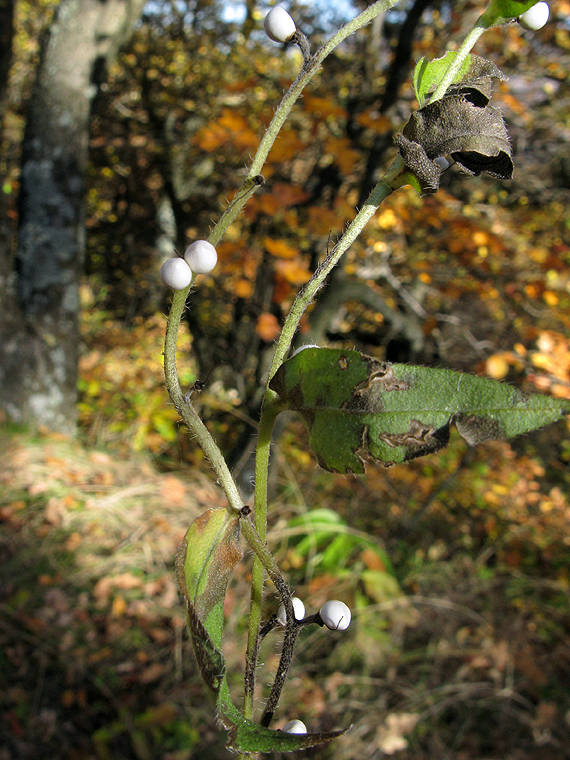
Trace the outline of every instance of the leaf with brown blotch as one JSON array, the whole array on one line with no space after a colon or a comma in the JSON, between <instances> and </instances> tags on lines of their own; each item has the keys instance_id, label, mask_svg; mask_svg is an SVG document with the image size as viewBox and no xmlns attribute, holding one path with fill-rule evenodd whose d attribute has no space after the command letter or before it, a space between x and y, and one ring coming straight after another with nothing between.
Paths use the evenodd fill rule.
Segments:
<instances>
[{"instance_id":1,"label":"leaf with brown blotch","mask_svg":"<svg viewBox=\"0 0 570 760\"><path fill-rule=\"evenodd\" d=\"M525 433L561 419L570 412L570 402L537 394L528 395L507 384L450 370L383 362L355 351L337 349L307 348L282 364L269 385L279 396L284 407L299 411L309 428L309 442L321 465L330 471L363 473L365 461L378 460L388 464L395 464L438 451L448 443L452 423L471 446L490 440L509 438Z\"/></svg>"}]
</instances>

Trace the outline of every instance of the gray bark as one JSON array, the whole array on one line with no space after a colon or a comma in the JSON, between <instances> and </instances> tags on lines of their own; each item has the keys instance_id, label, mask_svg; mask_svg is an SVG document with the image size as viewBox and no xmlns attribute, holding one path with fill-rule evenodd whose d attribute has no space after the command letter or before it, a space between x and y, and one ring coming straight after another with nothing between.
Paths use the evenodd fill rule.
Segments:
<instances>
[{"instance_id":1,"label":"gray bark","mask_svg":"<svg viewBox=\"0 0 570 760\"><path fill-rule=\"evenodd\" d=\"M18 241L14 273L6 284L0 319L0 404L9 418L15 421L66 432L75 430L77 389L79 287L84 247L83 203L91 102L96 90L95 79L129 36L146 0L61 0L42 51L35 85L29 106L22 154Z\"/></svg>"},{"instance_id":2,"label":"gray bark","mask_svg":"<svg viewBox=\"0 0 570 760\"><path fill-rule=\"evenodd\" d=\"M13 26L14 7L15 3L14 0L0 0L0 129L2 128L6 103L8 78L12 52Z\"/></svg>"}]
</instances>

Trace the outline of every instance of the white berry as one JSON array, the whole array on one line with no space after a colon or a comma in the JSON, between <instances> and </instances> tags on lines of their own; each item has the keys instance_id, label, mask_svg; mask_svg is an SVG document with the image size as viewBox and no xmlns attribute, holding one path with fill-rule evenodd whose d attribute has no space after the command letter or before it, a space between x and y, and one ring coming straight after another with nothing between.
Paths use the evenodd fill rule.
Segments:
<instances>
[{"instance_id":1,"label":"white berry","mask_svg":"<svg viewBox=\"0 0 570 760\"><path fill-rule=\"evenodd\" d=\"M188 246L184 254L185 259L190 268L193 272L203 274L212 271L216 265L217 261L217 253L216 249L212 244L205 240L197 240Z\"/></svg>"},{"instance_id":2,"label":"white berry","mask_svg":"<svg viewBox=\"0 0 570 760\"><path fill-rule=\"evenodd\" d=\"M282 730L285 732L293 734L307 734L307 728L305 724L301 721L297 719L294 719L285 724Z\"/></svg>"},{"instance_id":3,"label":"white berry","mask_svg":"<svg viewBox=\"0 0 570 760\"><path fill-rule=\"evenodd\" d=\"M331 630L345 630L349 627L351 620L351 612L349 608L344 602L337 600L329 600L323 604L319 612L321 618L324 624Z\"/></svg>"},{"instance_id":4,"label":"white berry","mask_svg":"<svg viewBox=\"0 0 570 760\"><path fill-rule=\"evenodd\" d=\"M286 42L290 40L296 32L296 26L294 20L286 10L280 6L275 6L266 16L264 22L264 27L267 34L273 41L280 42Z\"/></svg>"},{"instance_id":5,"label":"white berry","mask_svg":"<svg viewBox=\"0 0 570 760\"><path fill-rule=\"evenodd\" d=\"M182 290L190 285L192 278L192 272L186 261L179 257L174 257L166 260L162 265L160 271L161 278L164 284L175 290Z\"/></svg>"},{"instance_id":6,"label":"white berry","mask_svg":"<svg viewBox=\"0 0 570 760\"><path fill-rule=\"evenodd\" d=\"M302 620L305 616L305 607L301 599L297 597L292 597L291 601L292 603L295 619ZM283 602L279 607L277 615L277 619L282 626L286 626L287 622L286 610Z\"/></svg>"},{"instance_id":7,"label":"white berry","mask_svg":"<svg viewBox=\"0 0 570 760\"><path fill-rule=\"evenodd\" d=\"M550 9L548 3L544 2L538 2L522 14L517 21L526 29L533 31L537 31L544 27L549 19Z\"/></svg>"}]
</instances>

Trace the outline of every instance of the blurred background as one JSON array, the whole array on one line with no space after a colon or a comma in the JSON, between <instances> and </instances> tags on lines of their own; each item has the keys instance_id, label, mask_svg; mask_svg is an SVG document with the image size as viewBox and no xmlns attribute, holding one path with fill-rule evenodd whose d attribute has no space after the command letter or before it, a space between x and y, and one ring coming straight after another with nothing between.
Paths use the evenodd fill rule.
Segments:
<instances>
[{"instance_id":1,"label":"blurred background","mask_svg":"<svg viewBox=\"0 0 570 760\"><path fill-rule=\"evenodd\" d=\"M4 0L0 5L0 424L0 556L2 566L0 632L0 760L36 758L171 760L229 757L197 674L173 574L174 553L190 522L206 508L225 504L199 449L179 424L162 383L162 341L169 298L158 277L161 261L207 233L242 180L265 127L302 62L298 50L270 42L261 28L269 4L207 0ZM304 630L274 725L299 717L314 731L355 724L351 732L329 747L302 753L309 758L422 760L551 760L569 756L568 540L570 428L565 422L513 441L469 448L458 436L440 453L391 469L369 465L366 477L340 477L317 468L302 424L292 416L281 423L273 455L270 544L297 594L313 612L330 596L348 601L355 617L346 634ZM451 166L437 195L421 199L406 187L385 202L303 321L298 342L361 349L379 358L465 370L570 399L570 302L568 113L569 1L558 1L544 30L532 34L515 23L486 33L475 52L492 58L509 77L495 96L508 124L516 169L512 182L462 175ZM362 203L394 154L393 137L416 106L410 81L414 63L460 41L484 6L480 1L404 0L334 51L300 99L268 158L263 186L219 245L219 266L193 287L180 338L179 368L183 384L204 383L195 403L227 457L246 496L251 490L251 457L263 379L279 327L295 294ZM245 558L228 593L225 651L237 702L244 655L250 557ZM287 5L314 48L367 4L341 0ZM261 699L278 661L278 633L264 647L258 681ZM274 590L267 586L267 616L279 605Z\"/></svg>"}]
</instances>

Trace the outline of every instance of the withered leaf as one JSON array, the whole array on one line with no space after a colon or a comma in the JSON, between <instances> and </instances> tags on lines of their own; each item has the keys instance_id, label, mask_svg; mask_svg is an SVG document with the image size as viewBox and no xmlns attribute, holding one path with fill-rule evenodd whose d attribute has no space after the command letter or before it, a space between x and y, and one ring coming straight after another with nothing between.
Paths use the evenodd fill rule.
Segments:
<instances>
[{"instance_id":1,"label":"withered leaf","mask_svg":"<svg viewBox=\"0 0 570 760\"><path fill-rule=\"evenodd\" d=\"M438 190L442 170L434 160L440 156L450 156L465 173L476 175L484 172L501 179L510 179L513 171L511 148L506 128L500 111L489 104L495 82L506 78L494 63L478 56L472 56L471 66L461 81L449 87L444 97L414 112L400 134L394 137L408 170L416 176L423 193L432 193Z\"/></svg>"},{"instance_id":2,"label":"withered leaf","mask_svg":"<svg viewBox=\"0 0 570 760\"><path fill-rule=\"evenodd\" d=\"M490 60L477 55L471 54L470 59L470 66L467 73L460 83L451 85L448 89L446 95L458 94L462 94L476 106L483 107L488 104L494 92L495 86L497 81L503 81L507 78L494 62Z\"/></svg>"}]
</instances>

